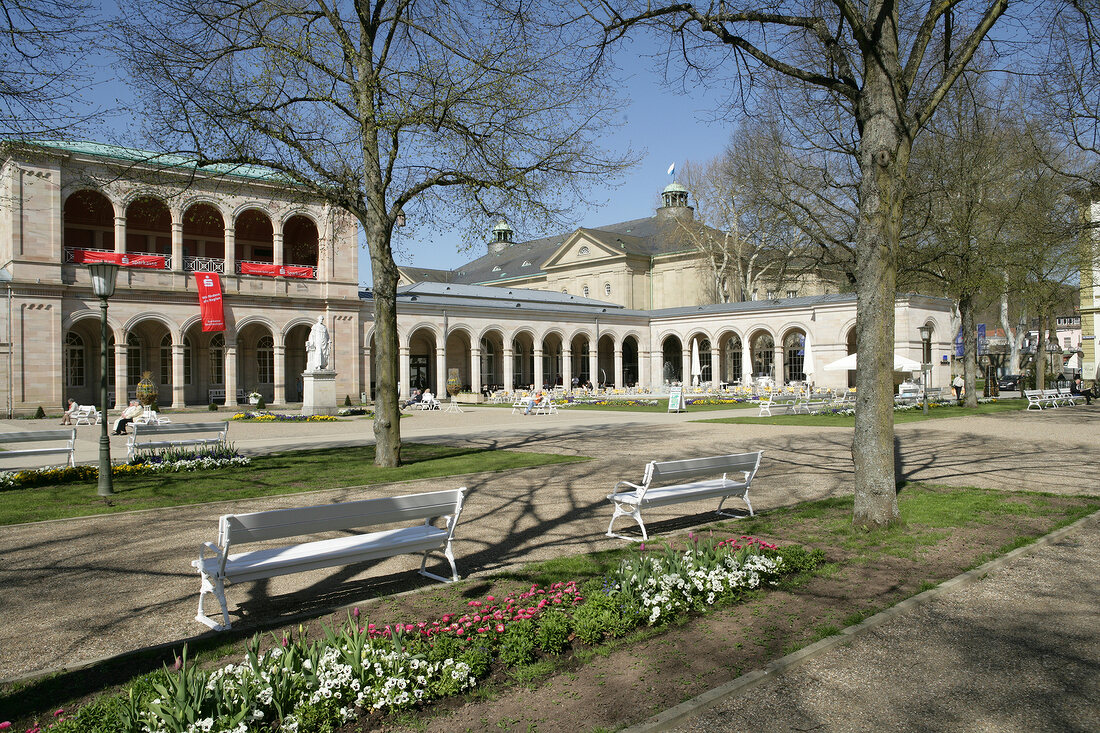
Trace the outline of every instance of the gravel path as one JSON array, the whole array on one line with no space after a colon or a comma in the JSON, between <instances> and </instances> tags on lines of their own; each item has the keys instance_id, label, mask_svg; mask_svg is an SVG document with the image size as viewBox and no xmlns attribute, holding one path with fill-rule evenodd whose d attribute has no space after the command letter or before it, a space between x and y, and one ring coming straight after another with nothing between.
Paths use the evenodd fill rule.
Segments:
<instances>
[{"instance_id":1,"label":"gravel path","mask_svg":"<svg viewBox=\"0 0 1100 733\"><path fill-rule=\"evenodd\" d=\"M1018 558L980 582L950 592L908 614L871 629L845 645L723 701L676 729L680 733L721 733L750 730L784 731L1096 731L1100 730L1100 628L1100 523L1093 519L1059 541Z\"/></svg>"},{"instance_id":2,"label":"gravel path","mask_svg":"<svg viewBox=\"0 0 1100 733\"><path fill-rule=\"evenodd\" d=\"M620 478L638 480L646 460L764 449L765 457L751 496L757 511L851 491L850 429L696 423L689 420L730 413L666 414L567 410L556 416L524 417L504 409L479 408L460 415L417 412L401 423L405 439L593 456L585 463L315 493L0 527L0 587L4 587L4 624L0 629L0 680L165 642L182 641L204 631L193 619L199 583L190 564L202 542L214 540L218 514L400 494L466 485L472 489L454 547L460 571L466 577L495 572L523 562L599 549L618 543L603 536L611 512L604 497ZM1023 411L900 425L897 429L899 476L960 485L1073 493L1100 493L1095 477L1100 446L1100 406L1027 413ZM312 572L241 585L228 590L234 627L353 603L417 583L415 557L401 557L374 564ZM296 446L365 445L371 441L370 420L333 423L289 424L233 424L229 438L245 452L260 453ZM682 505L648 515L646 524L656 533L712 520L712 505ZM81 427L78 460L95 460L98 431ZM53 429L52 421L12 421L0 430ZM210 420L208 413L172 417L178 422Z\"/></svg>"}]
</instances>

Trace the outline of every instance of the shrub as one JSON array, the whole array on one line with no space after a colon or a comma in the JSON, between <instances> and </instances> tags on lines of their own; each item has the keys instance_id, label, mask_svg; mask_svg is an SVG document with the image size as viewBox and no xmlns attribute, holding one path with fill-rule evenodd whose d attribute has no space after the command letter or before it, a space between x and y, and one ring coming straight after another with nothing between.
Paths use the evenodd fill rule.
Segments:
<instances>
[{"instance_id":1,"label":"shrub","mask_svg":"<svg viewBox=\"0 0 1100 733\"><path fill-rule=\"evenodd\" d=\"M263 397L260 397L256 405L257 411L261 411L266 409L266 403Z\"/></svg>"},{"instance_id":2,"label":"shrub","mask_svg":"<svg viewBox=\"0 0 1100 733\"><path fill-rule=\"evenodd\" d=\"M161 408L160 408L158 400L154 399L154 400L149 406L150 411L160 412Z\"/></svg>"},{"instance_id":3,"label":"shrub","mask_svg":"<svg viewBox=\"0 0 1100 733\"><path fill-rule=\"evenodd\" d=\"M541 615L535 637L535 643L544 651L551 654L559 654L565 647L568 642L570 630L570 618L564 613L556 609L545 612Z\"/></svg>"},{"instance_id":4,"label":"shrub","mask_svg":"<svg viewBox=\"0 0 1100 733\"><path fill-rule=\"evenodd\" d=\"M297 732L302 733L335 733L344 725L340 712L340 705L336 700L329 698L313 703L308 703L295 709L294 715L298 722Z\"/></svg>"},{"instance_id":5,"label":"shrub","mask_svg":"<svg viewBox=\"0 0 1100 733\"><path fill-rule=\"evenodd\" d=\"M509 666L521 666L529 663L534 659L536 650L534 634L534 624L528 620L513 621L507 626L505 632L501 635L499 657L502 664Z\"/></svg>"},{"instance_id":6,"label":"shrub","mask_svg":"<svg viewBox=\"0 0 1100 733\"><path fill-rule=\"evenodd\" d=\"M469 673L472 677L481 678L487 674L492 660L492 655L487 646L477 646L466 649L456 660L469 665Z\"/></svg>"},{"instance_id":7,"label":"shrub","mask_svg":"<svg viewBox=\"0 0 1100 733\"><path fill-rule=\"evenodd\" d=\"M346 407L350 407L352 406L352 402L349 395L345 394L344 406Z\"/></svg>"},{"instance_id":8,"label":"shrub","mask_svg":"<svg viewBox=\"0 0 1100 733\"><path fill-rule=\"evenodd\" d=\"M635 627L640 620L636 614L625 615L619 610L620 602L600 589L586 597L585 603L574 613L573 621L576 637L585 644L597 644L607 636L618 637L627 633Z\"/></svg>"},{"instance_id":9,"label":"shrub","mask_svg":"<svg viewBox=\"0 0 1100 733\"><path fill-rule=\"evenodd\" d=\"M42 419L46 417L45 411L41 405L39 405L36 410L34 414L34 419Z\"/></svg>"},{"instance_id":10,"label":"shrub","mask_svg":"<svg viewBox=\"0 0 1100 733\"><path fill-rule=\"evenodd\" d=\"M809 550L801 546L788 546L777 548L776 552L783 560L784 574L797 574L812 571L825 562L825 556L823 551L819 549Z\"/></svg>"},{"instance_id":11,"label":"shrub","mask_svg":"<svg viewBox=\"0 0 1100 733\"><path fill-rule=\"evenodd\" d=\"M112 695L98 698L90 702L72 715L60 714L56 722L47 729L52 733L115 733L126 730L126 724L124 710L125 704L120 696Z\"/></svg>"},{"instance_id":12,"label":"shrub","mask_svg":"<svg viewBox=\"0 0 1100 733\"><path fill-rule=\"evenodd\" d=\"M219 406L215 403L211 402L208 407L208 411L214 412L218 410Z\"/></svg>"}]
</instances>

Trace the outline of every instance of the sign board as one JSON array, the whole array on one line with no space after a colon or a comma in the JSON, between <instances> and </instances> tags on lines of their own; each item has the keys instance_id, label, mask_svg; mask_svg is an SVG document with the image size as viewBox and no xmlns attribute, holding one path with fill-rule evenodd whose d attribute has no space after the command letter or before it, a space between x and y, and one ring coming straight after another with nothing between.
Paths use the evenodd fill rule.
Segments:
<instances>
[{"instance_id":1,"label":"sign board","mask_svg":"<svg viewBox=\"0 0 1100 733\"><path fill-rule=\"evenodd\" d=\"M668 405L668 413L686 411L683 404L682 397L682 387L678 386L671 388Z\"/></svg>"}]
</instances>

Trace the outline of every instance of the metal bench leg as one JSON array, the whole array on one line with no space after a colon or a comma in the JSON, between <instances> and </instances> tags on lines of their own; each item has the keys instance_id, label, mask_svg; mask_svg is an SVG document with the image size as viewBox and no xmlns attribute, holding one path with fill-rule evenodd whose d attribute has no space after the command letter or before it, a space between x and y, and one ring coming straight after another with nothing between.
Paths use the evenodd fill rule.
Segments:
<instances>
[{"instance_id":1,"label":"metal bench leg","mask_svg":"<svg viewBox=\"0 0 1100 733\"><path fill-rule=\"evenodd\" d=\"M640 507L635 507L632 505L626 505L630 508L624 509L623 505L616 503L613 515L609 524L606 536L631 541L637 541L637 539L618 534L613 533L612 528L616 519L621 516L629 516L633 518L639 526L641 530L643 542L648 540L648 536L640 511Z\"/></svg>"},{"instance_id":2,"label":"metal bench leg","mask_svg":"<svg viewBox=\"0 0 1100 733\"><path fill-rule=\"evenodd\" d=\"M420 575L446 583L458 582L459 578L450 544L449 544L443 549L443 553L449 562L452 569L452 578L446 578L430 572L426 570L426 564L430 550L424 551L420 570Z\"/></svg>"},{"instance_id":3,"label":"metal bench leg","mask_svg":"<svg viewBox=\"0 0 1100 733\"><path fill-rule=\"evenodd\" d=\"M226 630L232 628L228 615L226 598L222 581L217 578L212 584L209 577L206 573L201 573L201 584L198 605L198 613L194 619L216 631ZM223 620L223 624L219 625L207 616L204 610L204 598L207 593L213 593L220 603Z\"/></svg>"},{"instance_id":4,"label":"metal bench leg","mask_svg":"<svg viewBox=\"0 0 1100 733\"><path fill-rule=\"evenodd\" d=\"M730 518L737 519L743 518L742 515L722 511L723 503L730 497L728 496L723 496L716 511L718 515ZM753 517L753 511L751 505L748 500L747 493L740 497L744 500L749 509L749 515Z\"/></svg>"}]
</instances>

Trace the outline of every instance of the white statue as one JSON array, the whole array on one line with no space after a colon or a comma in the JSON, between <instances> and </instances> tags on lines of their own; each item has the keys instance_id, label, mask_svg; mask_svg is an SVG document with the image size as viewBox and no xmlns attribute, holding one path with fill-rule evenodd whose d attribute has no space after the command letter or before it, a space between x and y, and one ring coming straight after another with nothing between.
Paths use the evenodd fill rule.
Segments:
<instances>
[{"instance_id":1,"label":"white statue","mask_svg":"<svg viewBox=\"0 0 1100 733\"><path fill-rule=\"evenodd\" d=\"M318 316L317 321L312 327L306 343L306 350L307 358L306 371L315 371L327 369L330 355L330 340L328 330L324 323L323 316Z\"/></svg>"}]
</instances>

